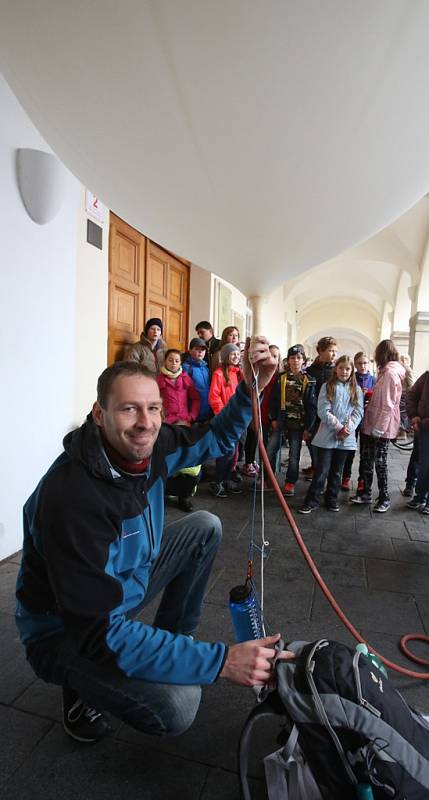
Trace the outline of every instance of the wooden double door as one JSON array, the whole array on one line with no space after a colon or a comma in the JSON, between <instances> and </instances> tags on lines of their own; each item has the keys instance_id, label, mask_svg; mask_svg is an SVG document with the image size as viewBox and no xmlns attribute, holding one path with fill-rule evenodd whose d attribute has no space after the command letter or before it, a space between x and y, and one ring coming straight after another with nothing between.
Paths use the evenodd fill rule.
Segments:
<instances>
[{"instance_id":1,"label":"wooden double door","mask_svg":"<svg viewBox=\"0 0 429 800\"><path fill-rule=\"evenodd\" d=\"M146 320L152 317L159 317L163 323L163 337L169 346L183 351L187 349L189 290L189 264L179 259L154 243L111 212L110 219L109 258L109 292L108 359L109 364L122 358L127 346L138 341Z\"/></svg>"}]
</instances>

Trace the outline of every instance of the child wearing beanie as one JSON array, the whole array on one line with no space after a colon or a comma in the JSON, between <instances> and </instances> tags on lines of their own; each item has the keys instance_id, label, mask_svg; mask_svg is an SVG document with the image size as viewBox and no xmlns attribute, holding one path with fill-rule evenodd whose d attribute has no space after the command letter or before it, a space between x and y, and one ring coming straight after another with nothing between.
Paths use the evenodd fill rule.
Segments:
<instances>
[{"instance_id":1,"label":"child wearing beanie","mask_svg":"<svg viewBox=\"0 0 429 800\"><path fill-rule=\"evenodd\" d=\"M163 326L161 318L150 318L145 324L144 329L141 334L139 342L131 346L126 353L125 360L136 361L146 368L154 374L158 373L164 362L166 343L162 340Z\"/></svg>"},{"instance_id":2,"label":"child wearing beanie","mask_svg":"<svg viewBox=\"0 0 429 800\"><path fill-rule=\"evenodd\" d=\"M221 411L236 391L238 384L242 378L242 373L239 365L241 353L239 347L232 343L224 344L220 351L221 365L213 373L209 394L209 403L215 415ZM227 490L234 493L241 493L240 484L235 482L231 479L233 470L237 459L237 447L233 452L216 459L216 468L215 481L209 484L209 489L214 496L223 498L227 497Z\"/></svg>"}]
</instances>

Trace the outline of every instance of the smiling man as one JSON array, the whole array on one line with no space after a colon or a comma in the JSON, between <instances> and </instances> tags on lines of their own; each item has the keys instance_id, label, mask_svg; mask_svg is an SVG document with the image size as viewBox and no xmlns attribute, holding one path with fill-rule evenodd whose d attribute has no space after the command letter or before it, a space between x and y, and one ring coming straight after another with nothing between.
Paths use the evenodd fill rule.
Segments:
<instances>
[{"instance_id":1,"label":"smiling man","mask_svg":"<svg viewBox=\"0 0 429 800\"><path fill-rule=\"evenodd\" d=\"M164 527L164 490L167 477L184 468L230 451L250 422L251 406L248 388L252 381L251 361L259 371L259 387L264 388L276 366L265 338L256 337L246 349L243 366L245 379L225 409L210 422L188 428L162 424L162 404L156 379L136 362L120 362L106 369L98 379L96 403L83 426L64 437L64 453L56 460L26 504L24 511L24 542L22 563L17 584L17 623L30 665L42 680L63 686L63 724L67 733L80 742L95 742L111 729L102 711L110 712L140 730L157 735L177 735L190 727L200 704L201 685L213 683L219 677L247 686L270 681L276 636L228 647L223 642L197 642L193 637L199 621L205 588L221 537L220 519L202 510ZM137 612L163 590L153 627L136 618Z\"/></svg>"}]
</instances>

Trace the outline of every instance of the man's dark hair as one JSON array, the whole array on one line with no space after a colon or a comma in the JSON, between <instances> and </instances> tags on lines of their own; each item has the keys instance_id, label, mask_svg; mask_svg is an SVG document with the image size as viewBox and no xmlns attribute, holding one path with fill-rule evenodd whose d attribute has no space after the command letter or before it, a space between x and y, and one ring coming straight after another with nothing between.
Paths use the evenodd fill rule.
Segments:
<instances>
[{"instance_id":1,"label":"man's dark hair","mask_svg":"<svg viewBox=\"0 0 429 800\"><path fill-rule=\"evenodd\" d=\"M97 400L100 406L105 409L107 408L108 400L114 381L121 376L141 376L150 378L156 381L156 376L145 367L136 362L126 361L118 361L105 369L98 378L97 385Z\"/></svg>"},{"instance_id":2,"label":"man's dark hair","mask_svg":"<svg viewBox=\"0 0 429 800\"><path fill-rule=\"evenodd\" d=\"M197 331L202 328L203 329L208 330L213 332L213 327L210 322L206 320L203 320L198 323L197 323L195 327L195 331Z\"/></svg>"}]
</instances>

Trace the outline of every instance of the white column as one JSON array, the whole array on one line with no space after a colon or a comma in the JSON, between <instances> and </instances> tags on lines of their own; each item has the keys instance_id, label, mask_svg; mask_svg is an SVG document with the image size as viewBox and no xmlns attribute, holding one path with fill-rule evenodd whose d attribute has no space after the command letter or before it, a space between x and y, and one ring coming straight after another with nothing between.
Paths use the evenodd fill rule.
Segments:
<instances>
[{"instance_id":1,"label":"white column","mask_svg":"<svg viewBox=\"0 0 429 800\"><path fill-rule=\"evenodd\" d=\"M425 249L421 264L418 284L410 290L412 302L411 317L409 322L410 328L410 339L409 350L412 360L412 366L417 377L429 368L429 239L427 240Z\"/></svg>"},{"instance_id":2,"label":"white column","mask_svg":"<svg viewBox=\"0 0 429 800\"><path fill-rule=\"evenodd\" d=\"M252 311L252 335L264 335L264 307L266 304L267 300L266 296L260 295L255 295L248 298Z\"/></svg>"}]
</instances>

